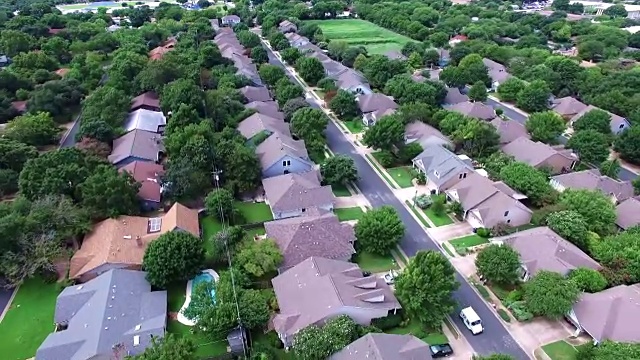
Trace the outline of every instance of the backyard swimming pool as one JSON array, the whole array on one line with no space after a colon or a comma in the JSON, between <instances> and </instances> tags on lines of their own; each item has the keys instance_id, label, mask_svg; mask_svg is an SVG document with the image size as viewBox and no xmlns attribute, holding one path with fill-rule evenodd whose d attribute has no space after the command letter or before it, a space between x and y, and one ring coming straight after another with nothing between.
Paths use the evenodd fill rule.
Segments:
<instances>
[{"instance_id":1,"label":"backyard swimming pool","mask_svg":"<svg viewBox=\"0 0 640 360\"><path fill-rule=\"evenodd\" d=\"M217 282L219 278L218 274L212 269L203 270L203 271L192 279L187 282L186 291L186 297L185 302L178 313L177 320L181 323L188 326L194 326L196 322L188 318L183 315L184 310L188 308L190 304L191 300L191 296L192 292L196 285L205 282ZM211 295L212 301L215 302L215 290L211 289Z\"/></svg>"},{"instance_id":2,"label":"backyard swimming pool","mask_svg":"<svg viewBox=\"0 0 640 360\"><path fill-rule=\"evenodd\" d=\"M205 282L215 282L215 281L214 277L210 274L206 272L203 272L195 277L195 278L191 280L191 291L192 293L194 288L195 289L198 284ZM211 296L213 301L215 302L215 289L211 289Z\"/></svg>"}]
</instances>

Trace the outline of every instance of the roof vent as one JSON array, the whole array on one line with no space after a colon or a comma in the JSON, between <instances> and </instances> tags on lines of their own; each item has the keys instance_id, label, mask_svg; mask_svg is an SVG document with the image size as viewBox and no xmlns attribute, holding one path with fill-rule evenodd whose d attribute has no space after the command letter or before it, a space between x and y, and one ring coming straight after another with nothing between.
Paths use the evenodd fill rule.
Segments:
<instances>
[{"instance_id":1,"label":"roof vent","mask_svg":"<svg viewBox=\"0 0 640 360\"><path fill-rule=\"evenodd\" d=\"M126 235L122 237L125 239L130 239L133 237L130 235Z\"/></svg>"},{"instance_id":2,"label":"roof vent","mask_svg":"<svg viewBox=\"0 0 640 360\"><path fill-rule=\"evenodd\" d=\"M140 343L140 337L139 335L135 335L133 338L133 344L134 346L138 346Z\"/></svg>"},{"instance_id":3,"label":"roof vent","mask_svg":"<svg viewBox=\"0 0 640 360\"><path fill-rule=\"evenodd\" d=\"M135 329L136 331L141 329L141 324L139 324L135 326Z\"/></svg>"},{"instance_id":4,"label":"roof vent","mask_svg":"<svg viewBox=\"0 0 640 360\"><path fill-rule=\"evenodd\" d=\"M79 285L77 288L77 290L81 290L83 287L83 285Z\"/></svg>"}]
</instances>

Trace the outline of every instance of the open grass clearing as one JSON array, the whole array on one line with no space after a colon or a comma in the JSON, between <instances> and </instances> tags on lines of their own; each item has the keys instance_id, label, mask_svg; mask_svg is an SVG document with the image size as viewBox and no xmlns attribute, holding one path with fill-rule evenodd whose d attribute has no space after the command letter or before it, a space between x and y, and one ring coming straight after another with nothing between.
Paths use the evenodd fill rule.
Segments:
<instances>
[{"instance_id":1,"label":"open grass clearing","mask_svg":"<svg viewBox=\"0 0 640 360\"><path fill-rule=\"evenodd\" d=\"M355 19L335 19L333 20L313 20L308 22L317 24L322 29L323 33L327 39L344 41L354 46L361 45L365 46L370 54L383 54L389 51L394 50L398 51L402 48L404 44L414 40L378 26L365 20Z\"/></svg>"},{"instance_id":2,"label":"open grass clearing","mask_svg":"<svg viewBox=\"0 0 640 360\"><path fill-rule=\"evenodd\" d=\"M19 289L4 318L0 324L0 353L6 354L2 358L9 360L21 360L34 357L38 348L48 335L54 331L54 314L57 297L63 288L57 283L49 284L38 278L33 278L26 281Z\"/></svg>"},{"instance_id":3,"label":"open grass clearing","mask_svg":"<svg viewBox=\"0 0 640 360\"><path fill-rule=\"evenodd\" d=\"M266 203L262 202L245 202L237 201L234 205L237 210L241 213L245 221L249 224L263 222L273 220L273 216L270 207Z\"/></svg>"},{"instance_id":4,"label":"open grass clearing","mask_svg":"<svg viewBox=\"0 0 640 360\"><path fill-rule=\"evenodd\" d=\"M215 339L215 340L204 334L195 332L193 328L180 323L176 320L169 320L167 326L167 332L182 337L190 338L196 346L195 356L199 358L206 359L227 353L227 349L228 343L227 344L226 334L222 334L219 339Z\"/></svg>"},{"instance_id":5,"label":"open grass clearing","mask_svg":"<svg viewBox=\"0 0 640 360\"><path fill-rule=\"evenodd\" d=\"M354 120L342 121L342 122L345 126L351 133L356 134L361 133L364 129L365 127L361 120L356 119Z\"/></svg>"},{"instance_id":6,"label":"open grass clearing","mask_svg":"<svg viewBox=\"0 0 640 360\"><path fill-rule=\"evenodd\" d=\"M455 239L449 241L451 245L452 245L456 248L466 248L484 244L489 242L486 238L481 237L476 234L472 234L467 236Z\"/></svg>"},{"instance_id":7,"label":"open grass clearing","mask_svg":"<svg viewBox=\"0 0 640 360\"><path fill-rule=\"evenodd\" d=\"M431 220L436 227L448 225L453 224L453 220L449 217L449 215L445 213L440 215L441 214L436 214L431 208L427 208L427 209L423 211L427 217Z\"/></svg>"},{"instance_id":8,"label":"open grass clearing","mask_svg":"<svg viewBox=\"0 0 640 360\"><path fill-rule=\"evenodd\" d=\"M563 340L548 344L542 347L543 351L548 355L551 360L580 360L576 358L577 352L576 348L572 345Z\"/></svg>"},{"instance_id":9,"label":"open grass clearing","mask_svg":"<svg viewBox=\"0 0 640 360\"><path fill-rule=\"evenodd\" d=\"M347 221L358 220L364 215L364 211L359 207L352 207L348 208L340 208L334 209L334 211L340 221Z\"/></svg>"},{"instance_id":10,"label":"open grass clearing","mask_svg":"<svg viewBox=\"0 0 640 360\"><path fill-rule=\"evenodd\" d=\"M355 256L354 260L360 267L363 271L367 271L373 273L377 273L384 272L390 270L399 268L397 263L391 254L383 256L376 254L365 252L358 252Z\"/></svg>"},{"instance_id":11,"label":"open grass clearing","mask_svg":"<svg viewBox=\"0 0 640 360\"><path fill-rule=\"evenodd\" d=\"M410 167L406 166L391 168L387 169L387 171L389 174L401 188L408 188L413 186L412 181L416 174L415 170Z\"/></svg>"}]
</instances>

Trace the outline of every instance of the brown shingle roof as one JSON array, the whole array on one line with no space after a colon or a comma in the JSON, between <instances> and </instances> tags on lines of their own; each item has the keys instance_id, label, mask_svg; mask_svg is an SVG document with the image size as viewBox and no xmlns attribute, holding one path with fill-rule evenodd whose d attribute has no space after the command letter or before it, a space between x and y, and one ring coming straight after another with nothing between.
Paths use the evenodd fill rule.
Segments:
<instances>
[{"instance_id":1,"label":"brown shingle roof","mask_svg":"<svg viewBox=\"0 0 640 360\"><path fill-rule=\"evenodd\" d=\"M556 233L547 227L539 227L516 233L505 239L504 243L512 247L520 254L522 263L526 266L528 271L532 276L542 270L551 271L566 275L571 271L580 267L585 267L593 269L600 269L600 265L576 246L561 237Z\"/></svg>"},{"instance_id":2,"label":"brown shingle roof","mask_svg":"<svg viewBox=\"0 0 640 360\"><path fill-rule=\"evenodd\" d=\"M55 71L55 72L58 76L63 77L67 76L65 75L71 70L68 68L61 68Z\"/></svg>"},{"instance_id":3,"label":"brown shingle roof","mask_svg":"<svg viewBox=\"0 0 640 360\"><path fill-rule=\"evenodd\" d=\"M281 312L272 320L277 333L292 336L305 327L342 315L344 307L358 308L364 313L367 309L380 310L390 310L402 308L384 279L375 276L363 277L362 271L357 264L318 257L310 257L275 278L272 282Z\"/></svg>"},{"instance_id":4,"label":"brown shingle roof","mask_svg":"<svg viewBox=\"0 0 640 360\"><path fill-rule=\"evenodd\" d=\"M254 113L239 123L238 130L245 138L250 139L259 133L266 131L270 133L278 132L279 133L287 136L291 136L288 124L281 119L277 119L260 113Z\"/></svg>"},{"instance_id":5,"label":"brown shingle roof","mask_svg":"<svg viewBox=\"0 0 640 360\"><path fill-rule=\"evenodd\" d=\"M372 94L361 95L357 97L358 105L362 113L367 113L376 111L381 110L392 109L396 109L399 107L392 98L380 93L370 93Z\"/></svg>"},{"instance_id":6,"label":"brown shingle roof","mask_svg":"<svg viewBox=\"0 0 640 360\"><path fill-rule=\"evenodd\" d=\"M616 225L623 229L627 229L640 224L640 201L636 198L630 198L620 203L616 208L617 217L616 220Z\"/></svg>"},{"instance_id":7,"label":"brown shingle roof","mask_svg":"<svg viewBox=\"0 0 640 360\"><path fill-rule=\"evenodd\" d=\"M605 176L601 175L597 169L590 169L592 170L587 170L553 176L551 179L556 181L565 188L578 189L598 190L608 196L614 196L619 201L623 201L633 196L634 192L633 186L630 181L621 181Z\"/></svg>"},{"instance_id":8,"label":"brown shingle roof","mask_svg":"<svg viewBox=\"0 0 640 360\"><path fill-rule=\"evenodd\" d=\"M350 225L341 223L334 214L328 213L318 216L306 216L284 219L264 223L267 237L275 240L282 252L284 258L282 268L292 267L312 256L318 256L333 259L348 259L355 251L353 245L355 239L354 228Z\"/></svg>"},{"instance_id":9,"label":"brown shingle roof","mask_svg":"<svg viewBox=\"0 0 640 360\"><path fill-rule=\"evenodd\" d=\"M483 120L493 120L496 116L495 111L490 107L480 102L475 102L465 101L450 106L449 110L457 112L465 116L471 117Z\"/></svg>"},{"instance_id":10,"label":"brown shingle roof","mask_svg":"<svg viewBox=\"0 0 640 360\"><path fill-rule=\"evenodd\" d=\"M511 74L509 74L505 66L492 60L487 58L483 58L483 63L487 68L489 77L491 78L493 82L497 82L502 83L511 77Z\"/></svg>"},{"instance_id":11,"label":"brown shingle roof","mask_svg":"<svg viewBox=\"0 0 640 360\"><path fill-rule=\"evenodd\" d=\"M161 186L160 179L164 172L163 166L155 163L139 161L135 161L119 169L119 171L126 171L131 174L136 181L141 184L141 186L138 192L138 197L144 200L159 202L161 199Z\"/></svg>"},{"instance_id":12,"label":"brown shingle roof","mask_svg":"<svg viewBox=\"0 0 640 360\"><path fill-rule=\"evenodd\" d=\"M369 333L348 345L340 351L331 356L328 360L428 360L432 359L428 344L414 336L409 334L404 335L377 333Z\"/></svg>"},{"instance_id":13,"label":"brown shingle roof","mask_svg":"<svg viewBox=\"0 0 640 360\"><path fill-rule=\"evenodd\" d=\"M464 103L469 101L469 99L467 95L461 93L459 89L454 87L455 88L447 88L447 94L444 101L445 104L456 105L454 104Z\"/></svg>"},{"instance_id":14,"label":"brown shingle roof","mask_svg":"<svg viewBox=\"0 0 640 360\"><path fill-rule=\"evenodd\" d=\"M500 137L500 143L505 144L509 143L520 137L530 138L526 128L522 124L518 122L513 120L496 117L490 122L496 129Z\"/></svg>"},{"instance_id":15,"label":"brown shingle roof","mask_svg":"<svg viewBox=\"0 0 640 360\"><path fill-rule=\"evenodd\" d=\"M177 202L162 218L159 231L150 233L150 218L135 216L122 216L116 219L107 219L97 224L91 233L86 235L81 247L71 259L69 275L70 278L77 278L105 264L141 265L143 256L147 245L164 233L178 229L189 232L199 237L198 211L189 209Z\"/></svg>"},{"instance_id":16,"label":"brown shingle roof","mask_svg":"<svg viewBox=\"0 0 640 360\"><path fill-rule=\"evenodd\" d=\"M609 340L618 342L631 343L640 342L640 333L636 327L640 319L640 285L636 284L631 286L621 285L594 294L583 293L578 302L574 304L573 311L581 327L595 339L599 341Z\"/></svg>"},{"instance_id":17,"label":"brown shingle roof","mask_svg":"<svg viewBox=\"0 0 640 360\"><path fill-rule=\"evenodd\" d=\"M555 100L553 105L552 110L562 116L574 116L582 111L587 108L587 105L583 103L571 96L560 98Z\"/></svg>"},{"instance_id":18,"label":"brown shingle roof","mask_svg":"<svg viewBox=\"0 0 640 360\"><path fill-rule=\"evenodd\" d=\"M27 106L27 101L15 101L11 103L14 109L16 109L18 112L22 113L26 112Z\"/></svg>"},{"instance_id":19,"label":"brown shingle roof","mask_svg":"<svg viewBox=\"0 0 640 360\"><path fill-rule=\"evenodd\" d=\"M130 111L133 111L139 108L144 106L156 109L160 109L160 102L158 97L156 93L152 91L148 91L133 98L131 104Z\"/></svg>"},{"instance_id":20,"label":"brown shingle roof","mask_svg":"<svg viewBox=\"0 0 640 360\"><path fill-rule=\"evenodd\" d=\"M273 212L285 212L322 206L334 203L335 199L330 186L322 186L320 182L320 176L318 171L314 170L298 174L289 174L263 179L262 182L266 197Z\"/></svg>"},{"instance_id":21,"label":"brown shingle roof","mask_svg":"<svg viewBox=\"0 0 640 360\"><path fill-rule=\"evenodd\" d=\"M255 101L249 103L245 105L245 108L254 109L258 113L266 115L277 119L284 120L285 116L284 113L280 112L277 103L274 101Z\"/></svg>"}]
</instances>

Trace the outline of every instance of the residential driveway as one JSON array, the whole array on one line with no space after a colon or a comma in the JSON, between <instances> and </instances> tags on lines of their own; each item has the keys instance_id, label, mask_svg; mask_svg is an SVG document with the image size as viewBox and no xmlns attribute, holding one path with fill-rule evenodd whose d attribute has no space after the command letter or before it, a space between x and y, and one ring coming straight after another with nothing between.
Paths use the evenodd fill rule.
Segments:
<instances>
[{"instance_id":1,"label":"residential driveway","mask_svg":"<svg viewBox=\"0 0 640 360\"><path fill-rule=\"evenodd\" d=\"M432 228L431 227L428 231L432 238L439 243L443 243L452 239L457 238L468 235L473 234L473 228L466 222L461 222L454 224Z\"/></svg>"},{"instance_id":2,"label":"residential driveway","mask_svg":"<svg viewBox=\"0 0 640 360\"><path fill-rule=\"evenodd\" d=\"M351 195L353 196L343 197L336 197L335 208L347 208L352 207L367 206L368 202L366 198L361 194Z\"/></svg>"},{"instance_id":3,"label":"residential driveway","mask_svg":"<svg viewBox=\"0 0 640 360\"><path fill-rule=\"evenodd\" d=\"M511 333L519 342L523 347L527 353L532 354L538 348L549 343L564 339L572 335L572 329L570 329L568 324L561 320L557 321L553 321L541 318L538 318L525 323L515 322L505 324Z\"/></svg>"}]
</instances>

